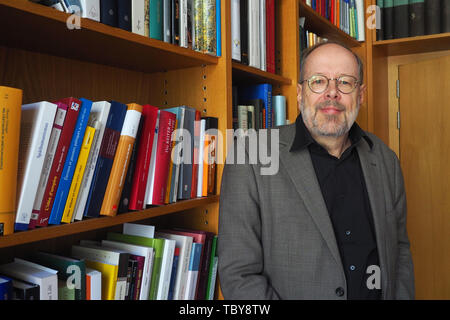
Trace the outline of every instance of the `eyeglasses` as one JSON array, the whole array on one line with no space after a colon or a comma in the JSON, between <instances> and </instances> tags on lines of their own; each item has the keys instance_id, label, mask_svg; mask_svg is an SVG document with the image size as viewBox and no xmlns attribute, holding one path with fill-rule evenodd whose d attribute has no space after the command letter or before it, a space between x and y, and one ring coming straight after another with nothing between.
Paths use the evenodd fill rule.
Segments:
<instances>
[{"instance_id":1,"label":"eyeglasses","mask_svg":"<svg viewBox=\"0 0 450 320\"><path fill-rule=\"evenodd\" d=\"M323 92L327 89L329 85L329 81L336 80L337 89L342 93L347 94L352 93L355 89L359 82L355 77L351 76L341 76L337 78L329 78L323 75L314 75L307 79L302 81L299 83L308 82L309 87L313 92L318 94Z\"/></svg>"}]
</instances>

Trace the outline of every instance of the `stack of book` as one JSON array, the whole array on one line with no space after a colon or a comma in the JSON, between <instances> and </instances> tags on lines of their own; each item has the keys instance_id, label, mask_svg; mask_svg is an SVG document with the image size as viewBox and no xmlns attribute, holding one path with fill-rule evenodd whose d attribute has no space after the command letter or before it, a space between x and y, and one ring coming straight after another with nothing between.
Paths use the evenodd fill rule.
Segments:
<instances>
[{"instance_id":1,"label":"stack of book","mask_svg":"<svg viewBox=\"0 0 450 320\"><path fill-rule=\"evenodd\" d=\"M195 50L201 52L213 55L221 56L221 0L30 0L65 12L79 14L83 17L126 30L137 34Z\"/></svg>"},{"instance_id":2,"label":"stack of book","mask_svg":"<svg viewBox=\"0 0 450 320\"><path fill-rule=\"evenodd\" d=\"M17 203L10 203L12 198L0 197L0 222L4 235L17 231L22 231L52 224L68 223L88 217L111 216L132 210L143 210L149 205L163 205L186 199L215 195L215 161L214 157L217 140L217 118L207 117L201 118L199 111L187 106L162 109L149 105L131 103L127 105L114 101L93 102L87 99L67 98L52 102L43 101L20 106L20 99L13 99L14 89L10 89L11 106L8 110L10 124L3 124L15 129L20 128L20 141L18 137L18 130L10 130L2 139L10 152L1 154L6 165L0 176L0 186L14 186L13 180L18 179Z\"/></svg>"},{"instance_id":3,"label":"stack of book","mask_svg":"<svg viewBox=\"0 0 450 320\"><path fill-rule=\"evenodd\" d=\"M275 0L231 0L231 19L232 33L231 38L232 46L232 59L246 65L275 74Z\"/></svg>"},{"instance_id":4,"label":"stack of book","mask_svg":"<svg viewBox=\"0 0 450 320\"><path fill-rule=\"evenodd\" d=\"M217 236L209 232L186 229L172 229L155 232L155 226L125 223L122 233L108 233L106 239L100 241L82 240L78 245L72 245L69 257L45 252L35 252L25 259L15 258L13 262L0 265L0 300L176 300L213 300L216 282L218 258L216 252Z\"/></svg>"}]
</instances>

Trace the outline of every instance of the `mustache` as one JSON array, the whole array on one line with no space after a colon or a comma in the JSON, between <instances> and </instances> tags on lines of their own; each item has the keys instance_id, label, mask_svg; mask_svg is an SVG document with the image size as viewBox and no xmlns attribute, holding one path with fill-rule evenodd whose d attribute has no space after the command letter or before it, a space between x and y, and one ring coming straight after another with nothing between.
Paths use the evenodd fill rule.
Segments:
<instances>
[{"instance_id":1,"label":"mustache","mask_svg":"<svg viewBox=\"0 0 450 320\"><path fill-rule=\"evenodd\" d=\"M316 111L324 108L331 105L332 106L336 108L340 111L344 111L346 109L345 106L338 102L334 100L327 100L317 104L315 108L316 110Z\"/></svg>"}]
</instances>

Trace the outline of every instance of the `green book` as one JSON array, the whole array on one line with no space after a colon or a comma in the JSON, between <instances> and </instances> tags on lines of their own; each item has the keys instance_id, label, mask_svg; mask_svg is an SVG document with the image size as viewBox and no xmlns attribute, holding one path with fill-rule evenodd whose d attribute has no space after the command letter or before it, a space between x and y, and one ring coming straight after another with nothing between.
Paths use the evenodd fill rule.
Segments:
<instances>
[{"instance_id":1,"label":"green book","mask_svg":"<svg viewBox=\"0 0 450 320\"><path fill-rule=\"evenodd\" d=\"M67 289L67 293L74 292L75 300L86 300L86 270L85 261L71 258L48 253L42 252L37 252L32 256L32 260L37 263L47 267L58 271L58 279L64 282Z\"/></svg>"},{"instance_id":2,"label":"green book","mask_svg":"<svg viewBox=\"0 0 450 320\"><path fill-rule=\"evenodd\" d=\"M162 239L149 238L138 236L128 235L117 233L107 232L107 240L114 241L122 242L131 244L144 246L153 248L155 253L154 260L153 269L151 277L151 281L149 295L149 300L156 300L159 280L161 271L163 248L164 250L164 240Z\"/></svg>"},{"instance_id":3,"label":"green book","mask_svg":"<svg viewBox=\"0 0 450 320\"><path fill-rule=\"evenodd\" d=\"M214 296L214 292L210 292L215 288L213 281L214 278L214 282L216 278L214 275L215 269L214 265L215 265L214 261L217 256L216 254L217 240L218 238L216 234L213 238L211 248L211 254L209 268L207 284L206 295L206 299L208 300L212 300Z\"/></svg>"},{"instance_id":4,"label":"green book","mask_svg":"<svg viewBox=\"0 0 450 320\"><path fill-rule=\"evenodd\" d=\"M150 5L149 14L150 23L149 26L149 34L150 38L151 38L159 40L163 40L163 1L161 0L150 0L149 7Z\"/></svg>"}]
</instances>

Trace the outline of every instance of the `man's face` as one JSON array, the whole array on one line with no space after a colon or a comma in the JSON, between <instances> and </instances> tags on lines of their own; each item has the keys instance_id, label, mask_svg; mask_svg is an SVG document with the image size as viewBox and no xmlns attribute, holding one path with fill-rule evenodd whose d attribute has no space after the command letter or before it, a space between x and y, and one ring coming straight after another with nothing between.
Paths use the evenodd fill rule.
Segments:
<instances>
[{"instance_id":1,"label":"man's face","mask_svg":"<svg viewBox=\"0 0 450 320\"><path fill-rule=\"evenodd\" d=\"M336 81L331 80L326 90L321 93L313 93L305 80L302 85L298 84L298 100L304 123L313 136L324 136L339 137L347 133L355 121L358 114L360 104L363 100L365 89L365 85L357 86L353 93L345 94L338 90ZM354 56L344 48L334 44L330 44L321 46L311 53L308 58L305 67L305 75L304 80L308 79L313 75L322 75L330 78L337 78L344 75L352 76L359 80L358 65Z\"/></svg>"}]
</instances>

